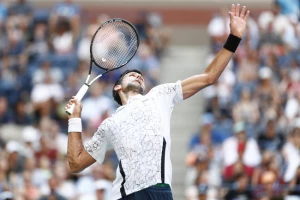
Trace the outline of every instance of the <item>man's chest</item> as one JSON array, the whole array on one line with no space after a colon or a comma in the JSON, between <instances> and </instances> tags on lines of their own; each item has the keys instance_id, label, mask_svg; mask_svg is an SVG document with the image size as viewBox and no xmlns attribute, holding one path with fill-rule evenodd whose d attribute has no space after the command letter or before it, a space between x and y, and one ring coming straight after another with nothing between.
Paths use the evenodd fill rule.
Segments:
<instances>
[{"instance_id":1,"label":"man's chest","mask_svg":"<svg viewBox=\"0 0 300 200\"><path fill-rule=\"evenodd\" d=\"M146 138L157 136L161 136L163 132L162 119L159 107L154 99L143 98L135 101L131 102L113 116L113 122L111 126L111 130L110 139L113 144L118 144L124 146L134 146L139 144Z\"/></svg>"}]
</instances>

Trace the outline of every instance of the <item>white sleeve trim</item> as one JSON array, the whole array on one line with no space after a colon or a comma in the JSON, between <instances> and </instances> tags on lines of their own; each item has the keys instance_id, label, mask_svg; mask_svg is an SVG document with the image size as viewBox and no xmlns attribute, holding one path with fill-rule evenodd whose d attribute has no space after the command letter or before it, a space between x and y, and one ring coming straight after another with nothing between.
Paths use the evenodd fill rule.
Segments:
<instances>
[{"instance_id":1,"label":"white sleeve trim","mask_svg":"<svg viewBox=\"0 0 300 200\"><path fill-rule=\"evenodd\" d=\"M175 83L176 87L176 94L174 98L174 103L177 103L183 100L183 96L182 87L181 80L179 80Z\"/></svg>"}]
</instances>

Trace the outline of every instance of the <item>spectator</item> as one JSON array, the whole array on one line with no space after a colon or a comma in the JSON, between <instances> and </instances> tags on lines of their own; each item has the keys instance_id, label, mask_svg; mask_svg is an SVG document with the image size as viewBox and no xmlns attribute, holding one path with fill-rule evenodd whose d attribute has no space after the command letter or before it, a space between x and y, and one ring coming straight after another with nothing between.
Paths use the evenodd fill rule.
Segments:
<instances>
[{"instance_id":1,"label":"spectator","mask_svg":"<svg viewBox=\"0 0 300 200\"><path fill-rule=\"evenodd\" d=\"M260 81L258 86L256 89L255 94L254 94L259 103L259 108L263 119L267 119L274 116L267 116L268 112L267 111L273 106L277 107L276 106L280 105L279 91L272 81L272 70L268 67L262 67L259 71L259 77Z\"/></svg>"},{"instance_id":2,"label":"spectator","mask_svg":"<svg viewBox=\"0 0 300 200\"><path fill-rule=\"evenodd\" d=\"M211 139L212 131L213 119L211 115L206 115L208 116L204 117L203 118L201 121L202 124L198 132L192 136L192 137L189 143L189 150L193 150L198 146L202 145L207 147L211 145Z\"/></svg>"},{"instance_id":3,"label":"spectator","mask_svg":"<svg viewBox=\"0 0 300 200\"><path fill-rule=\"evenodd\" d=\"M161 15L157 13L147 12L140 12L139 14L138 12L137 22L136 20L135 27L136 27L141 40L144 44L144 41L150 49L150 50L154 55L156 58L160 59L165 49L169 42L170 36L170 32L163 24L162 16Z\"/></svg>"},{"instance_id":4,"label":"spectator","mask_svg":"<svg viewBox=\"0 0 300 200\"><path fill-rule=\"evenodd\" d=\"M1 96L5 96L7 98L6 101L9 100L10 103L14 103L16 98L16 94L18 90L16 89L17 81L17 71L13 69L13 67L9 64L10 60L8 56L4 55L2 59L1 68L0 79L1 77L0 84L0 94Z\"/></svg>"},{"instance_id":5,"label":"spectator","mask_svg":"<svg viewBox=\"0 0 300 200\"><path fill-rule=\"evenodd\" d=\"M8 191L2 191L4 192L0 192L0 198L4 200L13 200L14 198L14 196L12 192Z\"/></svg>"},{"instance_id":6,"label":"spectator","mask_svg":"<svg viewBox=\"0 0 300 200\"><path fill-rule=\"evenodd\" d=\"M207 194L208 192L207 186L205 185L199 185L198 190L198 199L201 200L206 200L208 196Z\"/></svg>"},{"instance_id":7,"label":"spectator","mask_svg":"<svg viewBox=\"0 0 300 200\"><path fill-rule=\"evenodd\" d=\"M71 1L73 0L64 0L64 1L55 5L52 12L53 12L53 15L60 17L64 17L69 19L71 20L79 17L80 12L80 8Z\"/></svg>"},{"instance_id":8,"label":"spectator","mask_svg":"<svg viewBox=\"0 0 300 200\"><path fill-rule=\"evenodd\" d=\"M15 4L14 2L11 6L9 6L7 11L9 18L13 18L18 24L23 31L26 32L31 23L32 19L33 8L31 6L26 0L15 0Z\"/></svg>"},{"instance_id":9,"label":"spectator","mask_svg":"<svg viewBox=\"0 0 300 200\"><path fill-rule=\"evenodd\" d=\"M7 16L7 8L5 4L2 3L4 2L0 2L0 27L2 27L6 20Z\"/></svg>"},{"instance_id":10,"label":"spectator","mask_svg":"<svg viewBox=\"0 0 300 200\"><path fill-rule=\"evenodd\" d=\"M23 129L21 135L22 135L21 139L22 138L25 144L23 152L24 156L28 158L34 157L35 151L37 151L39 147L40 132L36 127L32 126L25 126Z\"/></svg>"},{"instance_id":11,"label":"spectator","mask_svg":"<svg viewBox=\"0 0 300 200\"><path fill-rule=\"evenodd\" d=\"M261 159L260 151L259 150L258 145L255 139L251 138L247 139L245 131L245 126L243 122L235 122L233 129L235 135L225 140L223 144L222 149L224 167L224 177L227 181L233 178L237 168L235 167L243 168L249 177L252 176L255 167L260 163Z\"/></svg>"},{"instance_id":12,"label":"spectator","mask_svg":"<svg viewBox=\"0 0 300 200\"><path fill-rule=\"evenodd\" d=\"M15 29L10 29L12 30L8 30L8 36L7 51L6 53L10 56L17 56L21 54L24 50L25 49L25 45L23 39L24 36L22 32L19 31L21 30ZM11 59L11 64L13 64L13 62Z\"/></svg>"},{"instance_id":13,"label":"spectator","mask_svg":"<svg viewBox=\"0 0 300 200\"><path fill-rule=\"evenodd\" d=\"M211 20L208 25L208 33L211 40L212 52L216 53L217 52L218 52L226 39L226 38L229 33L229 19L225 9L221 9L219 13L214 16Z\"/></svg>"},{"instance_id":14,"label":"spectator","mask_svg":"<svg viewBox=\"0 0 300 200\"><path fill-rule=\"evenodd\" d=\"M19 142L12 140L6 144L6 148L5 149L8 155L7 159L8 161L8 167L10 172L17 173L21 173L24 169L24 162L25 158L24 157L21 153L21 146Z\"/></svg>"},{"instance_id":15,"label":"spectator","mask_svg":"<svg viewBox=\"0 0 300 200\"><path fill-rule=\"evenodd\" d=\"M112 187L110 182L106 180L102 179L101 180L97 180L94 182L93 183L95 190L94 192L88 194L82 195L79 198L80 200L89 199L105 200L109 200L111 196L111 187Z\"/></svg>"},{"instance_id":16,"label":"spectator","mask_svg":"<svg viewBox=\"0 0 300 200\"><path fill-rule=\"evenodd\" d=\"M66 134L60 132L60 128L57 122L56 121L52 121L50 122L51 126L49 132L49 136L51 143L52 148L57 149L60 156L61 154L62 158L64 156L68 153L67 152L68 139Z\"/></svg>"},{"instance_id":17,"label":"spectator","mask_svg":"<svg viewBox=\"0 0 300 200\"><path fill-rule=\"evenodd\" d=\"M2 157L1 159L0 157L0 189L1 189L0 191L8 191L9 189L9 179L7 179L7 175L8 176L10 172L9 173L9 168L8 161Z\"/></svg>"},{"instance_id":18,"label":"spectator","mask_svg":"<svg viewBox=\"0 0 300 200\"><path fill-rule=\"evenodd\" d=\"M196 180L196 185L198 188L198 196L200 199L204 199L204 197L207 197L208 187L208 175L206 171L203 171L199 173L199 175Z\"/></svg>"},{"instance_id":19,"label":"spectator","mask_svg":"<svg viewBox=\"0 0 300 200\"><path fill-rule=\"evenodd\" d=\"M50 51L48 43L48 38L49 36L47 24L48 23L41 21L34 23L34 28L32 35L32 40L30 44L29 45L29 49L30 55L34 60L38 60L40 57L44 57L48 55Z\"/></svg>"},{"instance_id":20,"label":"spectator","mask_svg":"<svg viewBox=\"0 0 300 200\"><path fill-rule=\"evenodd\" d=\"M95 182L96 194L96 196L97 200L109 200L109 199L111 195L111 187L112 187L109 181L103 180L99 180Z\"/></svg>"},{"instance_id":21,"label":"spectator","mask_svg":"<svg viewBox=\"0 0 300 200\"><path fill-rule=\"evenodd\" d=\"M71 199L75 198L77 194L73 191L76 191L76 187L74 182L71 179L71 177L69 173L68 172L67 164L64 159L63 161L59 161L55 163L54 170L54 176L57 177L58 185L57 189L57 193L67 199Z\"/></svg>"},{"instance_id":22,"label":"spectator","mask_svg":"<svg viewBox=\"0 0 300 200\"><path fill-rule=\"evenodd\" d=\"M145 79L147 85L151 85L147 89L148 92L153 86L157 85L160 71L158 58L155 55L153 51L149 46L144 43L141 43L139 47L138 54L140 60L140 69L145 76L146 80ZM139 67L134 66L136 67L134 68L139 68Z\"/></svg>"},{"instance_id":23,"label":"spectator","mask_svg":"<svg viewBox=\"0 0 300 200\"><path fill-rule=\"evenodd\" d=\"M282 199L283 197L284 189L281 187L280 186L278 182L278 178L274 172L270 171L267 171L262 174L262 183L261 187L257 188L254 192L255 193L255 197L253 197L260 200L267 199Z\"/></svg>"},{"instance_id":24,"label":"spectator","mask_svg":"<svg viewBox=\"0 0 300 200\"><path fill-rule=\"evenodd\" d=\"M3 124L8 123L12 120L9 112L7 108L8 108L8 103L6 98L5 97L1 97L0 95L0 124Z\"/></svg>"},{"instance_id":25,"label":"spectator","mask_svg":"<svg viewBox=\"0 0 300 200\"><path fill-rule=\"evenodd\" d=\"M85 29L84 35L80 40L78 46L78 48L77 55L80 61L89 62L90 60L90 46L92 39L92 38L94 34L98 28L98 25L94 24L89 24L87 27L86 31Z\"/></svg>"},{"instance_id":26,"label":"spectator","mask_svg":"<svg viewBox=\"0 0 300 200\"><path fill-rule=\"evenodd\" d=\"M26 110L26 105L24 101L20 100L16 103L15 108L14 116L15 114L14 118L13 116L14 122L15 124L22 125L30 125L32 122L32 118Z\"/></svg>"},{"instance_id":27,"label":"spectator","mask_svg":"<svg viewBox=\"0 0 300 200\"><path fill-rule=\"evenodd\" d=\"M299 200L300 198L300 167L298 167L296 173L295 177L293 179L290 183L289 186L289 190L288 194L286 198L288 200Z\"/></svg>"},{"instance_id":28,"label":"spectator","mask_svg":"<svg viewBox=\"0 0 300 200\"><path fill-rule=\"evenodd\" d=\"M71 26L69 21L63 19L59 21L58 21L55 27L55 29L52 33L51 38L51 47L55 54L60 55L66 55L70 54L74 51L75 45L74 47L75 39L75 38L72 32Z\"/></svg>"},{"instance_id":29,"label":"spectator","mask_svg":"<svg viewBox=\"0 0 300 200\"><path fill-rule=\"evenodd\" d=\"M231 114L229 113L230 109L230 106L224 107L222 107L220 102L220 98L217 96L216 91L213 91L213 96L206 100L208 101L204 115L212 115L214 120L213 127L214 125L213 129L212 140L214 144L220 144L227 138L231 135L232 131L232 123ZM217 85L220 83L216 83L216 87L218 87ZM208 93L210 92L208 91L204 91Z\"/></svg>"},{"instance_id":30,"label":"spectator","mask_svg":"<svg viewBox=\"0 0 300 200\"><path fill-rule=\"evenodd\" d=\"M273 12L275 17L273 23L273 32L274 32L279 35L280 35L285 44L294 49L298 48L298 45L296 35L294 27L293 29L292 21L298 21L298 17L297 14L285 15L281 14L282 11L281 8L277 2L276 1L273 5Z\"/></svg>"},{"instance_id":31,"label":"spectator","mask_svg":"<svg viewBox=\"0 0 300 200\"><path fill-rule=\"evenodd\" d=\"M37 84L45 82L45 78L46 80L47 76L50 76L53 82L56 83L60 83L63 79L63 75L62 70L56 67L52 67L52 66L49 60L45 60L43 61L42 62L40 68L36 69L34 73L32 79L33 84Z\"/></svg>"},{"instance_id":32,"label":"spectator","mask_svg":"<svg viewBox=\"0 0 300 200\"><path fill-rule=\"evenodd\" d=\"M296 93L295 95L289 95L285 108L285 115L290 123L299 115L300 109L300 93Z\"/></svg>"},{"instance_id":33,"label":"spectator","mask_svg":"<svg viewBox=\"0 0 300 200\"><path fill-rule=\"evenodd\" d=\"M42 136L40 139L40 148L39 150L35 152L35 157L36 157L38 161L44 157L48 157L46 158L50 159L51 163L54 163L56 160L58 156L58 150L50 145L47 141L46 136Z\"/></svg>"},{"instance_id":34,"label":"spectator","mask_svg":"<svg viewBox=\"0 0 300 200\"><path fill-rule=\"evenodd\" d=\"M75 39L78 37L80 29L80 7L73 3L72 0L63 0L63 2L59 3L56 4L52 10L49 23L50 25L50 32L54 32L56 26L61 23L64 22L69 25L69 27L72 33L73 39Z\"/></svg>"},{"instance_id":35,"label":"spectator","mask_svg":"<svg viewBox=\"0 0 300 200\"><path fill-rule=\"evenodd\" d=\"M47 183L47 182L51 176L50 167L50 161L48 158L44 157L39 160L39 163L35 163L38 161L33 157L29 158L26 158L25 167L25 171L30 174L30 181L33 185L39 189L43 184Z\"/></svg>"},{"instance_id":36,"label":"spectator","mask_svg":"<svg viewBox=\"0 0 300 200\"><path fill-rule=\"evenodd\" d=\"M78 65L76 70L77 80L76 85L77 83L77 87L81 87L82 85L86 80L86 72L88 71L86 71L89 67L89 60L88 62L86 61L80 61ZM92 71L91 74L91 76L96 76L96 73Z\"/></svg>"},{"instance_id":37,"label":"spectator","mask_svg":"<svg viewBox=\"0 0 300 200\"><path fill-rule=\"evenodd\" d=\"M167 45L168 45L170 37L170 30L168 29L164 26L162 16L157 13L153 12L147 14L147 24L149 25L147 28L147 33L149 41L146 42L151 45L149 45L149 46L154 53L154 57L161 58Z\"/></svg>"},{"instance_id":38,"label":"spectator","mask_svg":"<svg viewBox=\"0 0 300 200\"><path fill-rule=\"evenodd\" d=\"M89 125L93 127L98 127L102 120L111 115L112 109L112 104L109 98L105 96L104 95L105 86L106 86L104 82L96 82L91 86L90 93L91 95L82 101L82 105L86 108L83 111L81 116L83 120L85 120L88 124Z\"/></svg>"},{"instance_id":39,"label":"spectator","mask_svg":"<svg viewBox=\"0 0 300 200\"><path fill-rule=\"evenodd\" d=\"M266 128L263 133L261 133L258 137L258 143L262 151L271 151L276 152L280 151L284 143L285 142L282 134L277 132L276 127L276 121L274 120L268 120Z\"/></svg>"},{"instance_id":40,"label":"spectator","mask_svg":"<svg viewBox=\"0 0 300 200\"><path fill-rule=\"evenodd\" d=\"M22 195L25 196L25 199L38 199L39 195L40 196L38 188L34 185L32 184L31 180L31 176L32 174L26 171L23 173L24 181L24 189L20 192L25 194Z\"/></svg>"},{"instance_id":41,"label":"spectator","mask_svg":"<svg viewBox=\"0 0 300 200\"><path fill-rule=\"evenodd\" d=\"M80 86L78 82L79 82L78 79L79 79L77 74L73 72L74 73L70 73L64 86L65 93L64 98L65 99L71 96L72 96L78 92L81 86Z\"/></svg>"},{"instance_id":42,"label":"spectator","mask_svg":"<svg viewBox=\"0 0 300 200\"><path fill-rule=\"evenodd\" d=\"M284 174L284 181L287 182L291 182L295 176L297 171L297 169L300 165L300 156L299 152L300 142L300 129L296 127L292 130L291 135L290 141L287 141L283 148L283 156L285 160L287 166L286 170Z\"/></svg>"},{"instance_id":43,"label":"spectator","mask_svg":"<svg viewBox=\"0 0 300 200\"><path fill-rule=\"evenodd\" d=\"M235 176L235 181L231 188L229 190L225 197L225 200L242 199L246 200L250 200L253 199L252 194L252 192L249 187L248 183L249 179L247 175L245 174L241 174L236 177Z\"/></svg>"},{"instance_id":44,"label":"spectator","mask_svg":"<svg viewBox=\"0 0 300 200\"><path fill-rule=\"evenodd\" d=\"M257 187L257 186L262 184L262 175L267 171L271 171L277 174L278 172L278 165L276 161L276 152L270 151L264 151L262 156L262 160L260 164L254 171L253 175L251 179L251 184L253 187Z\"/></svg>"},{"instance_id":45,"label":"spectator","mask_svg":"<svg viewBox=\"0 0 300 200\"><path fill-rule=\"evenodd\" d=\"M91 199L98 195L101 196L105 196L104 200L109 199L109 194L111 193L111 189L112 185L109 181L110 180L109 175L105 169L108 166L105 164L103 165L92 165L91 168L91 177L89 173L88 176L81 176L78 181L77 188L79 192L81 200L89 198Z\"/></svg>"},{"instance_id":46,"label":"spectator","mask_svg":"<svg viewBox=\"0 0 300 200\"><path fill-rule=\"evenodd\" d=\"M295 0L275 0L274 4L275 4L280 7L280 12L285 15L289 16L296 15L294 16L299 17L299 8L300 6L299 1Z\"/></svg>"},{"instance_id":47,"label":"spectator","mask_svg":"<svg viewBox=\"0 0 300 200\"><path fill-rule=\"evenodd\" d=\"M260 116L258 105L258 103L254 101L251 97L251 91L247 90L249 89L244 88L241 93L241 98L239 102L233 107L233 115L234 121L243 121L248 124L255 125L257 124Z\"/></svg>"},{"instance_id":48,"label":"spectator","mask_svg":"<svg viewBox=\"0 0 300 200\"><path fill-rule=\"evenodd\" d=\"M238 63L237 72L237 84L234 86L233 99L234 102L240 100L240 96L243 90L248 90L250 94L253 94L255 90L256 84L258 77L258 70L259 66L258 53L254 50L250 50L248 45L247 48L246 46L243 53L240 52L244 50L243 49L237 51L237 58L236 62ZM252 102L257 103L258 103L257 99L253 97L252 98Z\"/></svg>"},{"instance_id":49,"label":"spectator","mask_svg":"<svg viewBox=\"0 0 300 200\"><path fill-rule=\"evenodd\" d=\"M49 194L41 197L40 200L48 200L52 199L61 200L65 200L67 199L62 196L57 192L58 185L58 181L56 177L51 177L48 182L50 191Z\"/></svg>"},{"instance_id":50,"label":"spectator","mask_svg":"<svg viewBox=\"0 0 300 200\"><path fill-rule=\"evenodd\" d=\"M55 107L56 104L62 101L64 97L63 90L62 86L52 81L50 74L47 74L44 80L44 82L34 85L34 86L31 93L31 98L35 111L39 112L39 115L44 116L49 116L54 110L50 109L54 107Z\"/></svg>"},{"instance_id":51,"label":"spectator","mask_svg":"<svg viewBox=\"0 0 300 200\"><path fill-rule=\"evenodd\" d=\"M32 14L32 7L25 1L27 0L15 0L16 2L9 7L8 10L8 15L21 15L23 18L23 16L27 16Z\"/></svg>"}]
</instances>

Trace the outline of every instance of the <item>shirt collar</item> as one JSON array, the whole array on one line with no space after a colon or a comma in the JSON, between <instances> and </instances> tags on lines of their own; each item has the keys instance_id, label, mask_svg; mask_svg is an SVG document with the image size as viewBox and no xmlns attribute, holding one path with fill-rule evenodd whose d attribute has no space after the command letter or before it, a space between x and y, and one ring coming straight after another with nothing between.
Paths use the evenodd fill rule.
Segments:
<instances>
[{"instance_id":1,"label":"shirt collar","mask_svg":"<svg viewBox=\"0 0 300 200\"><path fill-rule=\"evenodd\" d=\"M130 96L128 99L127 104L125 105L123 105L118 108L117 109L115 113L117 113L122 110L122 109L126 107L126 105L132 102L136 100L141 98L142 97L144 96L140 94L136 94L138 95Z\"/></svg>"},{"instance_id":2,"label":"shirt collar","mask_svg":"<svg viewBox=\"0 0 300 200\"><path fill-rule=\"evenodd\" d=\"M141 98L143 95L139 94L133 96L130 96L128 99L127 104L131 102Z\"/></svg>"}]
</instances>

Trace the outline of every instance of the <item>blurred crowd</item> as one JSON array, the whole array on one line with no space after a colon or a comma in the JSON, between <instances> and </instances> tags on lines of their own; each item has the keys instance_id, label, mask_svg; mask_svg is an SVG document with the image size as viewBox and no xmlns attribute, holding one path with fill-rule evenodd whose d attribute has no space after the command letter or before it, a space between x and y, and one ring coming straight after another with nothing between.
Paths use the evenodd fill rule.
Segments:
<instances>
[{"instance_id":1,"label":"blurred crowd","mask_svg":"<svg viewBox=\"0 0 300 200\"><path fill-rule=\"evenodd\" d=\"M236 53L217 83L207 88L203 92L206 102L204 113L201 117L199 130L190 138L189 151L185 160L188 170L185 181L186 187L186 199L191 200L197 199L254 200L300 200L300 81L300 45L299 0L274 0L271 9L261 12L257 16L252 15L248 21L246 32ZM218 15L214 16L208 24L208 31L211 41L211 53L208 57L207 62L208 64L222 47L229 33L229 21L227 9L220 11Z\"/></svg>"},{"instance_id":2,"label":"blurred crowd","mask_svg":"<svg viewBox=\"0 0 300 200\"><path fill-rule=\"evenodd\" d=\"M108 152L103 165L94 165L77 175L70 174L66 160L67 144L67 127L68 121L64 109L67 101L76 94L85 81L90 63L90 44L92 35L102 23L110 18L120 16L110 16L105 13L99 13L97 17L85 18L83 8L70 0L63 0L49 8L43 8L35 7L25 0L13 0L8 3L0 2L0 199L30 200L41 199L87 199L108 200L117 162L115 152ZM136 55L126 67L109 73L94 83L82 101L83 107L82 117L84 133L83 140L90 138L103 120L114 112L117 106L112 97L112 85L120 73L129 68L139 69L143 73L148 89L157 84L160 71L160 59L169 40L169 31L165 29L160 14L142 12L137 14L136 21L132 22L137 28L141 40L139 49ZM99 68L94 67L92 77L102 72Z\"/></svg>"},{"instance_id":3,"label":"blurred crowd","mask_svg":"<svg viewBox=\"0 0 300 200\"><path fill-rule=\"evenodd\" d=\"M199 130L190 138L189 149L185 162L188 168L185 180L186 188L185 194L187 200L201 199L250 200L300 200L300 45L299 0L275 0L271 10L262 12L249 18L246 33L236 53L217 83L203 90L206 101L204 112L201 116ZM13 0L6 4L0 1L0 199L32 200L37 199L87 199L108 200L117 162L115 153L109 150L103 165L93 165L77 175L70 174L66 160L67 142L67 116L64 111L64 107L71 96L75 95L86 79L90 60L89 50L91 38L100 24L112 17L104 13L100 13L95 18L83 20L83 9L70 0L62 0L49 9L35 7L24 0ZM117 107L111 96L112 86L119 74L129 68L139 69L144 75L148 90L157 85L160 71L160 59L169 41L169 32L164 27L161 16L156 13L140 12L133 23L137 28L141 41L137 54L125 68L109 73L93 84L82 102L84 108L82 114L84 132L83 140L90 138L101 122L113 113ZM212 18L208 26L208 31L211 42L211 53L207 58L207 65L222 47L229 33L229 22L227 9ZM102 72L100 68L93 68L92 77Z\"/></svg>"}]
</instances>

